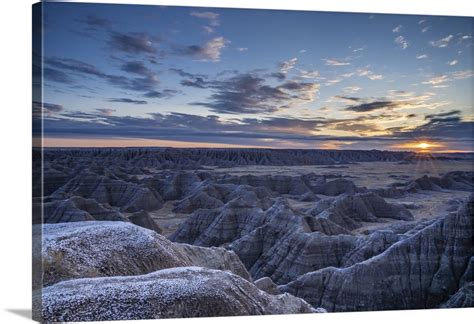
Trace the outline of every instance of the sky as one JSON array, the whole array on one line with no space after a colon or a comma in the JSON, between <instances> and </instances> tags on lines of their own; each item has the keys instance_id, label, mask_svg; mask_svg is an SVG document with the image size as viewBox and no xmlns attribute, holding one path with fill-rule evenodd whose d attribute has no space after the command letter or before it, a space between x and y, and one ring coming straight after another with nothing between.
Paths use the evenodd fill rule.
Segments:
<instances>
[{"instance_id":1,"label":"sky","mask_svg":"<svg viewBox=\"0 0 474 324\"><path fill-rule=\"evenodd\" d=\"M162 146L185 147L248 147L332 149L429 150L434 152L473 151L473 17L455 17L234 9L71 3L43 3L43 25L34 36L42 35L43 52L34 54L34 75L36 88L42 86L43 102L33 101L33 122L43 121L44 146Z\"/></svg>"}]
</instances>

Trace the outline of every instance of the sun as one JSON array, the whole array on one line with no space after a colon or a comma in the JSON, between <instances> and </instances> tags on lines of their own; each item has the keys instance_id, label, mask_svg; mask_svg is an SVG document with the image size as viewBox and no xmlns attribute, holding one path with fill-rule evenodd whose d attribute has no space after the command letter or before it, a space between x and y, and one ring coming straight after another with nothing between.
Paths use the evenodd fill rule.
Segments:
<instances>
[{"instance_id":1,"label":"sun","mask_svg":"<svg viewBox=\"0 0 474 324\"><path fill-rule=\"evenodd\" d=\"M422 142L417 144L417 148L424 150L426 150L430 148L431 147L433 146L425 142Z\"/></svg>"}]
</instances>

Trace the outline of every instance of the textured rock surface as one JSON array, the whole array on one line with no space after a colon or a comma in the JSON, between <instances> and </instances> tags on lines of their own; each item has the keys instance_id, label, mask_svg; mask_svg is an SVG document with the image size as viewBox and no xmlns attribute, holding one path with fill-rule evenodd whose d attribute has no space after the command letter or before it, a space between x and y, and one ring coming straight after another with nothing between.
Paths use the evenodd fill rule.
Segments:
<instances>
[{"instance_id":1,"label":"textured rock surface","mask_svg":"<svg viewBox=\"0 0 474 324\"><path fill-rule=\"evenodd\" d=\"M154 190L131 183L120 180L114 180L107 177L91 173L82 173L73 178L67 183L52 194L53 199L62 199L73 196L80 196L84 198L92 198L101 203L107 203L113 206L120 207L121 210L127 212L135 212L142 209L147 210L152 210L161 208L163 202L159 194Z\"/></svg>"},{"instance_id":2,"label":"textured rock surface","mask_svg":"<svg viewBox=\"0 0 474 324\"><path fill-rule=\"evenodd\" d=\"M49 321L72 321L123 320L186 317L230 316L243 315L288 314L317 312L311 306L301 299L286 294L275 296L265 293L249 282L236 275L226 272L194 267L186 267L163 270L140 276L85 279L79 279L62 282L43 289L43 319Z\"/></svg>"},{"instance_id":3,"label":"textured rock surface","mask_svg":"<svg viewBox=\"0 0 474 324\"><path fill-rule=\"evenodd\" d=\"M277 285L268 277L264 277L255 281L254 284L261 290L273 295L278 295L282 293L279 290Z\"/></svg>"},{"instance_id":4,"label":"textured rock surface","mask_svg":"<svg viewBox=\"0 0 474 324\"><path fill-rule=\"evenodd\" d=\"M142 211L136 212L131 215L128 217L129 221L136 225L152 230L160 234L162 233L162 229L159 226L151 217L148 212L147 212L143 210Z\"/></svg>"},{"instance_id":5,"label":"textured rock surface","mask_svg":"<svg viewBox=\"0 0 474 324\"><path fill-rule=\"evenodd\" d=\"M127 221L127 219L117 210L105 205L98 203L93 199L87 199L77 196L75 196L68 199L44 203L43 208L44 215L43 220L44 223L53 223L72 222L92 220L123 221ZM40 204L37 208L41 208Z\"/></svg>"},{"instance_id":6,"label":"textured rock surface","mask_svg":"<svg viewBox=\"0 0 474 324\"><path fill-rule=\"evenodd\" d=\"M353 230L361 226L361 222L377 222L382 218L386 218L409 221L414 219L412 214L404 206L387 203L384 199L374 193L361 193L363 194L346 195L341 196L332 202L328 208L323 210L314 217L327 219L348 230ZM313 216L315 213L313 210Z\"/></svg>"},{"instance_id":7,"label":"textured rock surface","mask_svg":"<svg viewBox=\"0 0 474 324\"><path fill-rule=\"evenodd\" d=\"M173 243L155 232L129 223L121 222L100 222L89 221L83 222L52 224L43 225L43 243L41 256L36 256L42 258L44 275L44 286L50 285L59 281L77 278L112 276L126 276L142 274L166 268L189 266L196 264L226 270L234 271L248 279L249 275L235 254L221 249L210 248L208 249L198 248L194 251L192 247Z\"/></svg>"},{"instance_id":8,"label":"textured rock surface","mask_svg":"<svg viewBox=\"0 0 474 324\"><path fill-rule=\"evenodd\" d=\"M308 301L314 306L323 307L329 311L344 311L428 308L438 307L451 295L458 291L461 279L465 273L472 255L472 241L473 197L470 201L456 213L445 216L409 237L391 246L384 252L363 262L357 263L347 268L339 268L331 267L308 273L288 284L278 287L283 291L289 292ZM469 287L467 289L460 294L469 293Z\"/></svg>"},{"instance_id":9,"label":"textured rock surface","mask_svg":"<svg viewBox=\"0 0 474 324\"><path fill-rule=\"evenodd\" d=\"M227 167L241 165L308 165L323 164L386 161L403 161L410 158L415 154L409 152L369 151L361 151L353 150L349 151L337 150L290 150L280 149L276 150L266 149L193 149L145 148L123 148L97 149L89 148L87 149L70 149L66 152L59 150L51 149L45 150L44 155L47 162L60 158L64 161L79 160L86 163L94 162L100 165L108 166L115 164L120 161L126 165L132 165L136 167L174 168L181 169L195 169L202 165L207 165Z\"/></svg>"},{"instance_id":10,"label":"textured rock surface","mask_svg":"<svg viewBox=\"0 0 474 324\"><path fill-rule=\"evenodd\" d=\"M419 190L431 190L438 191L444 189L454 190L473 191L474 189L474 172L453 171L447 173L441 177L432 177L426 175L411 182L406 186L406 190L410 192L415 192Z\"/></svg>"}]
</instances>

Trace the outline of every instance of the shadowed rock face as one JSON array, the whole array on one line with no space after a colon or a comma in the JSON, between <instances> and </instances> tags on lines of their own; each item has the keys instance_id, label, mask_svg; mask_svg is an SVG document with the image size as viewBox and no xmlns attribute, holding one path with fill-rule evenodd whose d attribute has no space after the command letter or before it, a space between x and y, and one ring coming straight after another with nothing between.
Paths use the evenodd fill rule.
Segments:
<instances>
[{"instance_id":1,"label":"shadowed rock face","mask_svg":"<svg viewBox=\"0 0 474 324\"><path fill-rule=\"evenodd\" d=\"M55 223L72 222L92 220L123 221L127 221L127 219L118 211L102 204L98 203L93 199L85 199L79 196L75 196L68 199L44 203L43 208L44 216L43 223ZM38 207L41 208L40 204Z\"/></svg>"},{"instance_id":2,"label":"shadowed rock face","mask_svg":"<svg viewBox=\"0 0 474 324\"><path fill-rule=\"evenodd\" d=\"M152 210L161 208L163 202L159 194L153 190L131 183L120 180L112 180L104 176L100 176L93 173L84 173L75 177L52 194L52 199L62 199L73 196L80 196L84 198L92 198L101 203L107 203L113 206L120 207L121 210L127 212L135 212L142 209L147 210Z\"/></svg>"},{"instance_id":3,"label":"shadowed rock face","mask_svg":"<svg viewBox=\"0 0 474 324\"><path fill-rule=\"evenodd\" d=\"M147 212L142 210L138 212L134 213L128 217L128 220L134 224L154 231L160 234L162 233L162 230L159 226L151 217Z\"/></svg>"},{"instance_id":4,"label":"shadowed rock face","mask_svg":"<svg viewBox=\"0 0 474 324\"><path fill-rule=\"evenodd\" d=\"M342 227L349 230L354 230L361 226L361 222L377 222L382 218L388 218L400 220L414 220L413 215L407 209L400 205L387 203L384 199L374 193L361 193L363 194L347 195L341 196L335 200L325 209L320 207L323 204L318 204L317 208L312 210L312 215L316 214L315 218L321 218L329 220ZM315 213L322 209L318 214Z\"/></svg>"},{"instance_id":5,"label":"shadowed rock face","mask_svg":"<svg viewBox=\"0 0 474 324\"><path fill-rule=\"evenodd\" d=\"M443 217L407 238L391 246L384 252L363 262L357 263L347 268L338 268L330 267L303 275L294 281L279 287L283 291L289 292L306 300L314 306L321 306L330 311L346 311L429 308L438 307L460 288L460 283L467 281L472 282L472 272L466 280L465 276L472 254L473 196L458 212ZM459 297L452 300L451 305L468 303L470 290L469 286L459 292Z\"/></svg>"},{"instance_id":6,"label":"shadowed rock face","mask_svg":"<svg viewBox=\"0 0 474 324\"><path fill-rule=\"evenodd\" d=\"M265 293L249 282L239 276L226 272L194 267L184 267L163 270L140 276L85 279L79 279L62 282L43 289L43 319L49 321L71 321L126 320L183 317L196 317L307 313L316 312L310 305L301 299L285 294L276 296Z\"/></svg>"},{"instance_id":7,"label":"shadowed rock face","mask_svg":"<svg viewBox=\"0 0 474 324\"><path fill-rule=\"evenodd\" d=\"M416 192L419 190L429 190L438 191L444 189L454 190L473 191L474 189L474 172L453 171L447 173L441 177L431 177L426 175L411 182L405 187L408 192Z\"/></svg>"},{"instance_id":8,"label":"shadowed rock face","mask_svg":"<svg viewBox=\"0 0 474 324\"><path fill-rule=\"evenodd\" d=\"M50 285L59 281L77 278L113 276L126 276L143 274L166 268L198 265L233 271L247 279L251 278L236 255L223 249L213 248L202 248L190 246L173 243L155 232L126 222L102 222L88 221L80 222L43 225L42 254L38 257L42 257L44 276L44 286Z\"/></svg>"}]
</instances>

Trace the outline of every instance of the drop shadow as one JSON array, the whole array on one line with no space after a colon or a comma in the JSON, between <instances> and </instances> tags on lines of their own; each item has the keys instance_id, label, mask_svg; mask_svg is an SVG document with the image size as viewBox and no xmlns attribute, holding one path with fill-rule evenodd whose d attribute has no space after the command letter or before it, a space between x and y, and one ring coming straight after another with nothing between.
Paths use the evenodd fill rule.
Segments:
<instances>
[{"instance_id":1,"label":"drop shadow","mask_svg":"<svg viewBox=\"0 0 474 324\"><path fill-rule=\"evenodd\" d=\"M7 309L5 310L11 313L15 314L21 317L28 319L32 319L32 310L30 309Z\"/></svg>"}]
</instances>

